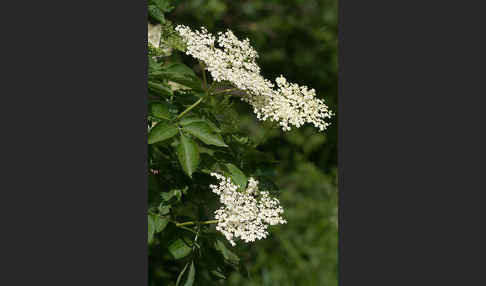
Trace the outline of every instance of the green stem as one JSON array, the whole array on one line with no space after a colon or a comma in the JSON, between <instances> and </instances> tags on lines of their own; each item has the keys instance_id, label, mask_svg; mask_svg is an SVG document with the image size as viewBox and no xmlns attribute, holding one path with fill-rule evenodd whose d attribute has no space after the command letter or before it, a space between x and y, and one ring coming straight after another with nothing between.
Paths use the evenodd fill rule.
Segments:
<instances>
[{"instance_id":1,"label":"green stem","mask_svg":"<svg viewBox=\"0 0 486 286\"><path fill-rule=\"evenodd\" d=\"M190 221L192 222L176 223L176 226L181 227L181 226L192 225L201 224L199 225L209 224L213 224L218 223L218 220L207 220L209 221L196 222Z\"/></svg>"},{"instance_id":2,"label":"green stem","mask_svg":"<svg viewBox=\"0 0 486 286\"><path fill-rule=\"evenodd\" d=\"M207 79L206 77L206 73L204 65L200 60L199 63L202 69L204 84L205 88L208 89Z\"/></svg>"},{"instance_id":3,"label":"green stem","mask_svg":"<svg viewBox=\"0 0 486 286\"><path fill-rule=\"evenodd\" d=\"M207 91L207 92L209 95L216 86L216 82L214 80Z\"/></svg>"},{"instance_id":4,"label":"green stem","mask_svg":"<svg viewBox=\"0 0 486 286\"><path fill-rule=\"evenodd\" d=\"M198 233L192 229L188 227L182 226L177 226L177 223L176 225L177 227L187 230L197 235L198 235Z\"/></svg>"},{"instance_id":5,"label":"green stem","mask_svg":"<svg viewBox=\"0 0 486 286\"><path fill-rule=\"evenodd\" d=\"M210 93L209 90L213 87L214 81L210 88L208 88L208 86L206 76L206 74L203 63L199 62L201 66L203 74L204 83L206 90L206 96L201 97L201 98L189 107L176 117L176 120L178 120L202 102L205 98L205 97L209 97Z\"/></svg>"},{"instance_id":6,"label":"green stem","mask_svg":"<svg viewBox=\"0 0 486 286\"><path fill-rule=\"evenodd\" d=\"M183 116L194 108L202 102L205 98L206 97L201 97L201 98L189 107L176 117L176 120L178 120Z\"/></svg>"},{"instance_id":7,"label":"green stem","mask_svg":"<svg viewBox=\"0 0 486 286\"><path fill-rule=\"evenodd\" d=\"M213 94L216 94L223 93L235 90L238 90L234 88L230 88L232 89L227 89L219 91L214 92Z\"/></svg>"}]
</instances>

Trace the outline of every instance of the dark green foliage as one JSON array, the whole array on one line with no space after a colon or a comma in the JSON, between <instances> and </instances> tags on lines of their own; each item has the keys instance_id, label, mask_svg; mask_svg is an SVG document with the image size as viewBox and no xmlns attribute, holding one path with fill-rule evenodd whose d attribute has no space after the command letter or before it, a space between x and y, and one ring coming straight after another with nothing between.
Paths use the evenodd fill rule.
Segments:
<instances>
[{"instance_id":1,"label":"dark green foliage","mask_svg":"<svg viewBox=\"0 0 486 286\"><path fill-rule=\"evenodd\" d=\"M168 285L310 285L337 286L337 123L335 119L329 129L322 133L309 126L284 133L273 125L257 120L248 105L232 97L221 94L208 96L200 67L196 61L180 52L185 47L173 30L174 25L183 24L196 28L204 25L213 33L231 28L239 38L248 37L260 56L259 61L264 77L272 79L283 73L290 81L316 88L318 96L324 98L333 111L337 111L337 0L331 0L264 0L252 1L194 0L182 1L150 0L148 10L149 22L163 24L162 49L149 48L148 87L149 96L148 117L149 205L148 214L149 286ZM235 248L231 246L212 224L198 223L214 220L214 210L219 207L218 196L210 192L209 185L216 182L209 172L223 173L244 189L249 176L259 180L261 188L269 191L281 201L288 224L272 227L268 238L251 244L239 243ZM180 225L185 222L195 222L194 224Z\"/></svg>"},{"instance_id":2,"label":"dark green foliage","mask_svg":"<svg viewBox=\"0 0 486 286\"><path fill-rule=\"evenodd\" d=\"M177 148L177 154L181 165L184 171L192 178L192 175L198 166L200 161L200 157L198 148L194 140L184 135L180 135L180 143Z\"/></svg>"}]
</instances>

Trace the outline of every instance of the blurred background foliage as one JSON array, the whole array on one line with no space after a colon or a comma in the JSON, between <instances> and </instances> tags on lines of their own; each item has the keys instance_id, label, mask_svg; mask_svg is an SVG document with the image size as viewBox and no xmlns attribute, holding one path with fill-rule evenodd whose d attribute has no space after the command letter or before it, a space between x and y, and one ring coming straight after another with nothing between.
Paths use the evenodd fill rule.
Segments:
<instances>
[{"instance_id":1,"label":"blurred background foliage","mask_svg":"<svg viewBox=\"0 0 486 286\"><path fill-rule=\"evenodd\" d=\"M235 249L242 262L247 265L249 278L236 272L227 279L227 285L314 285L333 286L337 285L338 230L337 225L337 124L335 115L331 126L325 133L308 126L284 134L279 128L273 128L256 120L247 104L240 104L237 119L240 130L259 143L257 150L272 154L278 162L277 169L261 167L259 171L270 175L280 190L280 198L289 224L273 228L268 239L250 245L241 243ZM249 0L245 1L201 0L173 1L175 8L167 17L172 23L188 25L193 28L204 26L213 33L231 28L239 38L248 37L260 56L259 61L264 77L273 80L282 73L289 81L314 88L320 98L324 98L333 111L337 113L337 71L338 67L337 46L337 0Z\"/></svg>"}]
</instances>

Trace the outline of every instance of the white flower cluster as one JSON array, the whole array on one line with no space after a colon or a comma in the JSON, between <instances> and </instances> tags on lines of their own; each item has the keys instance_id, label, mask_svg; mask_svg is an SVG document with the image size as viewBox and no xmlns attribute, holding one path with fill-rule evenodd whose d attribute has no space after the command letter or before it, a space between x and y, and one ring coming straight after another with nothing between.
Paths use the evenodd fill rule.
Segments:
<instances>
[{"instance_id":1,"label":"white flower cluster","mask_svg":"<svg viewBox=\"0 0 486 286\"><path fill-rule=\"evenodd\" d=\"M329 124L325 120L333 115L323 100L316 98L315 90L306 87L290 83L282 76L276 79L277 89L274 84L260 75L260 69L256 61L258 54L251 46L248 39L241 41L229 29L225 33L219 32L217 39L203 27L199 30L192 31L189 27L180 25L175 28L186 44L187 48L186 53L203 62L213 78L216 82L228 81L247 93L242 100L252 105L258 119L278 122L284 131L290 130L291 126L300 127L306 123L311 123L322 131L326 129Z\"/></svg>"},{"instance_id":2,"label":"white flower cluster","mask_svg":"<svg viewBox=\"0 0 486 286\"><path fill-rule=\"evenodd\" d=\"M216 173L210 173L220 181L218 185L210 185L211 190L220 196L220 201L223 205L219 209L215 211L215 217L218 221L216 229L221 232L233 246L236 245L233 239L238 238L248 243L267 237L268 233L267 229L269 225L284 224L287 222L281 216L283 209L277 199L270 197L269 192L258 190L258 182L251 177L248 181L248 186L244 192L239 192L236 185L232 183L231 179Z\"/></svg>"}]
</instances>

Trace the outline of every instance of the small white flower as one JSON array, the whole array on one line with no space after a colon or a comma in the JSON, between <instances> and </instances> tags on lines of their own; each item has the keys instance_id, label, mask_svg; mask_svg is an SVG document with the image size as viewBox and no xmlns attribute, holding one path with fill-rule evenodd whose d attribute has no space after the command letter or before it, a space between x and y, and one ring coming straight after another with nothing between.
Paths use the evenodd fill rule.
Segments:
<instances>
[{"instance_id":1,"label":"small white flower","mask_svg":"<svg viewBox=\"0 0 486 286\"><path fill-rule=\"evenodd\" d=\"M225 33L219 32L216 37L210 34L203 26L200 31L193 31L184 25L180 25L175 28L186 44L187 48L186 53L205 63L207 69L215 82L228 81L238 88L246 92L242 100L252 105L254 112L260 120L276 121L284 131L291 130L291 126L300 127L309 122L322 131L326 129L330 123L325 121L333 115L323 100L316 98L315 90L289 82L282 76L276 79L277 87L276 90L274 84L260 75L260 68L256 62L259 54L252 48L248 39L241 41L229 29Z\"/></svg>"},{"instance_id":2,"label":"small white flower","mask_svg":"<svg viewBox=\"0 0 486 286\"><path fill-rule=\"evenodd\" d=\"M233 239L238 238L248 243L260 239L266 238L268 234L267 229L269 225L283 224L287 221L280 216L284 211L277 199L270 197L269 192L258 190L258 182L252 178L249 179L246 190L242 192L237 191L238 187L232 183L231 179L216 173L210 173L220 181L218 185L210 185L211 190L215 193L220 196L221 207L215 211L215 217L218 221L216 229L221 232L232 245L236 245Z\"/></svg>"}]
</instances>

